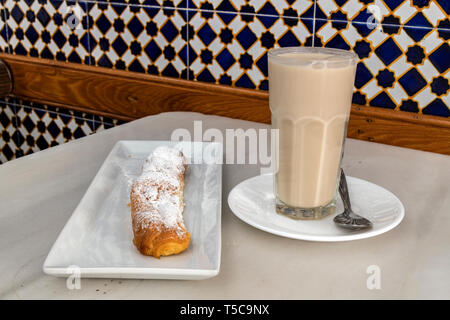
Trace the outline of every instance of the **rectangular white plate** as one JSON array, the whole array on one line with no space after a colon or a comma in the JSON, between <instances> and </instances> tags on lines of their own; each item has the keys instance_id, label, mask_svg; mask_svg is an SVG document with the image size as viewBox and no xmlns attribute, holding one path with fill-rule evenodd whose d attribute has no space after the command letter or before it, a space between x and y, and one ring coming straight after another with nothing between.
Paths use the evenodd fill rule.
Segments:
<instances>
[{"instance_id":1,"label":"rectangular white plate","mask_svg":"<svg viewBox=\"0 0 450 320\"><path fill-rule=\"evenodd\" d=\"M222 146L217 143L154 141L119 141L113 148L67 223L58 237L44 263L43 269L45 273L57 276L66 276L80 273L81 277L115 278L166 279L204 279L217 275L219 271L221 251L221 222ZM190 248L177 255L157 258L141 255L132 243L133 238L129 200L130 187L134 179L140 175L143 163L149 154L158 146L181 144L183 152L188 159L188 164L185 176L184 199L185 203L184 218L186 226L191 235ZM206 151L213 155L206 161L193 161Z\"/></svg>"}]
</instances>

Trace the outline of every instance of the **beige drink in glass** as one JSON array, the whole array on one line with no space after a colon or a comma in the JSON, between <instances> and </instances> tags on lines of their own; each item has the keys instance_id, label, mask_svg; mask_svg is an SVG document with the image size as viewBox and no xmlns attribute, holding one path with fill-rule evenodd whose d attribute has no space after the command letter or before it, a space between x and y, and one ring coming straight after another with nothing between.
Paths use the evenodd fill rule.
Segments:
<instances>
[{"instance_id":1,"label":"beige drink in glass","mask_svg":"<svg viewBox=\"0 0 450 320\"><path fill-rule=\"evenodd\" d=\"M279 140L276 153L277 169L275 173L275 183L276 207L277 212L295 219L318 219L334 212L340 165L350 109L357 61L354 53L337 49L302 47L300 48L281 48L271 50L268 55L270 108L272 113L272 127L279 130Z\"/></svg>"}]
</instances>

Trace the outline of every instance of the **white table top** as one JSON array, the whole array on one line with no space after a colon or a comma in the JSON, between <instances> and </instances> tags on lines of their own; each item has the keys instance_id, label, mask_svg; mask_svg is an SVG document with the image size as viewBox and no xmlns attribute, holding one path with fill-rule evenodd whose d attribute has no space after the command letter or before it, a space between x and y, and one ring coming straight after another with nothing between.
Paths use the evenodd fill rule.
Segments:
<instances>
[{"instance_id":1,"label":"white table top","mask_svg":"<svg viewBox=\"0 0 450 320\"><path fill-rule=\"evenodd\" d=\"M255 123L194 113L174 112L148 117L0 165L0 298L13 299L204 299L357 299L450 298L450 157L431 153L348 139L346 145L343 167L347 174L379 184L397 195L405 206L406 216L402 223L392 231L370 239L337 243L321 243L287 239L260 231L242 222L231 213L226 201L229 192L238 182L260 173L258 165L225 165L223 171L222 246L221 270L217 277L199 281L82 279L80 290L67 290L65 279L44 275L42 265L52 245L112 147L119 140L169 140L172 130L182 127L192 130L194 120L203 120L203 128L267 128L264 124ZM381 271L381 289L368 290L366 283L368 278L367 267L377 264Z\"/></svg>"}]
</instances>

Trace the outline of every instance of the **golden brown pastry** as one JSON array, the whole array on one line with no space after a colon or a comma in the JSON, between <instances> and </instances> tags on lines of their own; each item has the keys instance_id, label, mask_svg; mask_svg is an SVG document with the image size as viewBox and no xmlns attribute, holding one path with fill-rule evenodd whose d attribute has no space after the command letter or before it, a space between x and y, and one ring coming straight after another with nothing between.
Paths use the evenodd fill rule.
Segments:
<instances>
[{"instance_id":1,"label":"golden brown pastry","mask_svg":"<svg viewBox=\"0 0 450 320\"><path fill-rule=\"evenodd\" d=\"M183 201L184 175L186 164L186 160L181 151L174 148L162 146L156 149L148 158L142 168L142 173L132 185L130 194L132 225L134 236L133 243L142 254L157 257L177 254L183 251L189 246L190 236L184 224L183 217L184 205Z\"/></svg>"}]
</instances>

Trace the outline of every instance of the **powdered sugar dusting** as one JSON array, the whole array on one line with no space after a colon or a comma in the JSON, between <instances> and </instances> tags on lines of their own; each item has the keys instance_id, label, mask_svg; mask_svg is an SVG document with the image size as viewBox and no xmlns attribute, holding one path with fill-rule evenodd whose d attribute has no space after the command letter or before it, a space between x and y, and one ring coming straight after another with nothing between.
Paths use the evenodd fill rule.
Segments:
<instances>
[{"instance_id":1,"label":"powdered sugar dusting","mask_svg":"<svg viewBox=\"0 0 450 320\"><path fill-rule=\"evenodd\" d=\"M184 173L186 162L185 158L180 151L174 148L169 147L165 146L161 146L156 148L152 154L148 158L145 163L143 167L143 171L161 171L171 173L178 175Z\"/></svg>"},{"instance_id":2,"label":"powdered sugar dusting","mask_svg":"<svg viewBox=\"0 0 450 320\"><path fill-rule=\"evenodd\" d=\"M142 168L142 173L137 179L132 186L131 195L134 200L133 207L135 214L135 219L142 229L153 228L160 230L164 228L176 230L177 234L181 236L187 232L183 222L182 214L184 206L183 199L183 177L185 169L186 159L178 149L162 146L155 149L153 153L148 157Z\"/></svg>"}]
</instances>

